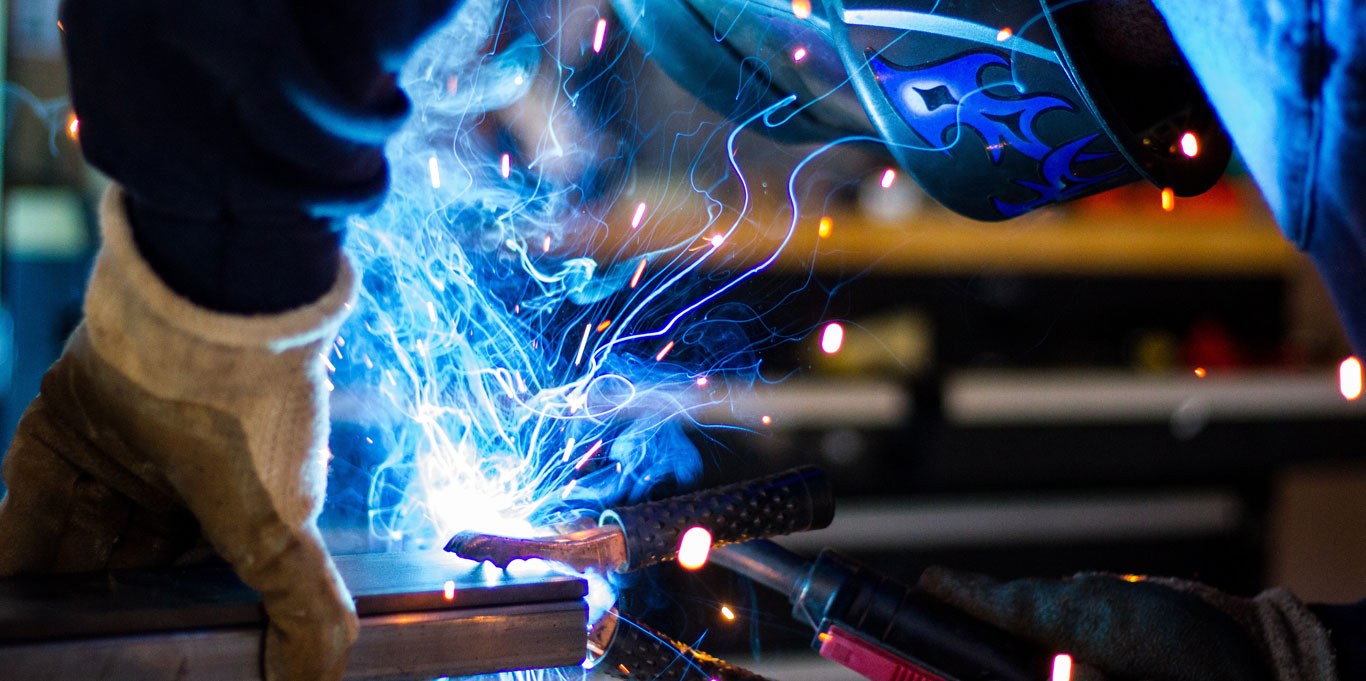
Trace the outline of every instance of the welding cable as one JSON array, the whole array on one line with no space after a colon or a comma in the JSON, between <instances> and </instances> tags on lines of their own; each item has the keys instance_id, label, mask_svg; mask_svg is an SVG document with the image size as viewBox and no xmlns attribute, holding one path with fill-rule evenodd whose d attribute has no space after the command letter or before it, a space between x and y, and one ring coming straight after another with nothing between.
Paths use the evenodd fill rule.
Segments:
<instances>
[{"instance_id":1,"label":"welding cable","mask_svg":"<svg viewBox=\"0 0 1366 681\"><path fill-rule=\"evenodd\" d=\"M589 650L595 658L594 669L603 674L628 681L768 681L767 678L733 665L681 642L676 641L643 624L624 620L614 610L608 612L594 627L589 637Z\"/></svg>"}]
</instances>

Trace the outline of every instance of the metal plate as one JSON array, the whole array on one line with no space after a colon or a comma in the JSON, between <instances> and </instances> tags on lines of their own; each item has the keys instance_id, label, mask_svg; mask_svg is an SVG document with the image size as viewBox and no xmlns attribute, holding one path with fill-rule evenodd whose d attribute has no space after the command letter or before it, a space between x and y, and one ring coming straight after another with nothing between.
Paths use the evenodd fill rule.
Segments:
<instances>
[{"instance_id":1,"label":"metal plate","mask_svg":"<svg viewBox=\"0 0 1366 681\"><path fill-rule=\"evenodd\" d=\"M264 617L256 594L236 580L225 565L179 570L134 571L0 581L0 655L7 677L69 681L96 680L257 681ZM362 630L351 654L346 679L416 679L579 664L585 655L586 585L581 579L559 575L516 576L476 566L440 552L337 556L337 568L354 594ZM454 587L447 599L447 582Z\"/></svg>"}]
</instances>

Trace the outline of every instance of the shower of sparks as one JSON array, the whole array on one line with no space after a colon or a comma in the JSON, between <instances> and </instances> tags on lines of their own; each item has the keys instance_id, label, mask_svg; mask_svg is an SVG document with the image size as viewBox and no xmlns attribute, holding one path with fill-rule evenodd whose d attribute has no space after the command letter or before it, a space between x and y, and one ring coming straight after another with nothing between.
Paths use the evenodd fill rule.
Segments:
<instances>
[{"instance_id":1,"label":"shower of sparks","mask_svg":"<svg viewBox=\"0 0 1366 681\"><path fill-rule=\"evenodd\" d=\"M1197 136L1191 132L1185 132L1180 139L1180 147L1182 152L1186 157L1193 158L1199 154L1199 142Z\"/></svg>"},{"instance_id":2,"label":"shower of sparks","mask_svg":"<svg viewBox=\"0 0 1366 681\"><path fill-rule=\"evenodd\" d=\"M690 528L682 535L677 553L678 564L686 570L697 570L706 565L712 545L712 535L707 529L699 526Z\"/></svg>"},{"instance_id":3,"label":"shower of sparks","mask_svg":"<svg viewBox=\"0 0 1366 681\"><path fill-rule=\"evenodd\" d=\"M880 186L884 189L889 189L895 182L897 177L896 170L889 168L884 171L881 177Z\"/></svg>"},{"instance_id":4,"label":"shower of sparks","mask_svg":"<svg viewBox=\"0 0 1366 681\"><path fill-rule=\"evenodd\" d=\"M596 24L594 32L592 47L594 53L600 53L603 48L606 34L607 22L607 18L599 18Z\"/></svg>"},{"instance_id":5,"label":"shower of sparks","mask_svg":"<svg viewBox=\"0 0 1366 681\"><path fill-rule=\"evenodd\" d=\"M820 345L821 349L824 353L832 355L838 353L842 347L844 340L845 333L842 324L835 322L831 322L825 326L822 332L820 340Z\"/></svg>"},{"instance_id":6,"label":"shower of sparks","mask_svg":"<svg viewBox=\"0 0 1366 681\"><path fill-rule=\"evenodd\" d=\"M1339 392L1346 400L1354 401L1361 397L1363 389L1363 367L1361 361L1353 355L1345 359L1339 365Z\"/></svg>"}]
</instances>

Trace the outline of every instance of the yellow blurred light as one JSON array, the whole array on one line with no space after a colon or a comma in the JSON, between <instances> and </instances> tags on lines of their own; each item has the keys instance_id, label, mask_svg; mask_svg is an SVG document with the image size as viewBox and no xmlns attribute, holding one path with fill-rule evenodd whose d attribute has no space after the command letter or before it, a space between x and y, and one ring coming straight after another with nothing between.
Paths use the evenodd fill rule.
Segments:
<instances>
[{"instance_id":1,"label":"yellow blurred light","mask_svg":"<svg viewBox=\"0 0 1366 681\"><path fill-rule=\"evenodd\" d=\"M1363 389L1363 369L1361 361L1354 355L1343 360L1339 368L1339 390L1343 397L1351 402L1361 397Z\"/></svg>"},{"instance_id":2,"label":"yellow blurred light","mask_svg":"<svg viewBox=\"0 0 1366 681\"><path fill-rule=\"evenodd\" d=\"M761 423L764 425L771 425L772 419L770 415L763 415L761 418Z\"/></svg>"},{"instance_id":3,"label":"yellow blurred light","mask_svg":"<svg viewBox=\"0 0 1366 681\"><path fill-rule=\"evenodd\" d=\"M841 324L837 322L832 322L826 325L822 333L820 344L822 351L832 355L838 353L842 346L844 338L844 330Z\"/></svg>"},{"instance_id":4,"label":"yellow blurred light","mask_svg":"<svg viewBox=\"0 0 1366 681\"><path fill-rule=\"evenodd\" d=\"M1009 39L1013 35L1013 31L1009 27L1005 27L1000 29L995 39L999 42L1003 42Z\"/></svg>"},{"instance_id":5,"label":"yellow blurred light","mask_svg":"<svg viewBox=\"0 0 1366 681\"><path fill-rule=\"evenodd\" d=\"M1173 189L1169 188L1164 188L1161 192L1161 205L1163 210L1169 212L1174 210L1176 201L1176 197Z\"/></svg>"},{"instance_id":6,"label":"yellow blurred light","mask_svg":"<svg viewBox=\"0 0 1366 681\"><path fill-rule=\"evenodd\" d=\"M682 536L677 553L677 558L679 565L688 570L697 570L704 566L707 562L712 543L712 534L704 527L691 527Z\"/></svg>"},{"instance_id":7,"label":"yellow blurred light","mask_svg":"<svg viewBox=\"0 0 1366 681\"><path fill-rule=\"evenodd\" d=\"M1134 583L1146 580L1146 576L1142 575L1132 574L1127 574L1122 576L1122 579L1129 582Z\"/></svg>"},{"instance_id":8,"label":"yellow blurred light","mask_svg":"<svg viewBox=\"0 0 1366 681\"><path fill-rule=\"evenodd\" d=\"M78 139L79 133L80 122L74 112L73 112L68 115L67 133L68 137L74 141Z\"/></svg>"},{"instance_id":9,"label":"yellow blurred light","mask_svg":"<svg viewBox=\"0 0 1366 681\"><path fill-rule=\"evenodd\" d=\"M792 11L795 17L799 19L806 19L810 16L812 8L810 0L792 0L791 5Z\"/></svg>"},{"instance_id":10,"label":"yellow blurred light","mask_svg":"<svg viewBox=\"0 0 1366 681\"><path fill-rule=\"evenodd\" d=\"M1066 654L1059 654L1054 657L1052 672L1050 677L1050 681L1070 681L1072 673L1072 658Z\"/></svg>"},{"instance_id":11,"label":"yellow blurred light","mask_svg":"<svg viewBox=\"0 0 1366 681\"><path fill-rule=\"evenodd\" d=\"M832 232L833 226L833 222L832 218L825 216L820 219L818 226L818 236L823 239L828 238Z\"/></svg>"},{"instance_id":12,"label":"yellow blurred light","mask_svg":"<svg viewBox=\"0 0 1366 681\"><path fill-rule=\"evenodd\" d=\"M454 599L456 588L455 582L452 580L447 580L443 586L443 594L445 599L449 601Z\"/></svg>"},{"instance_id":13,"label":"yellow blurred light","mask_svg":"<svg viewBox=\"0 0 1366 681\"><path fill-rule=\"evenodd\" d=\"M721 613L724 618L729 621L733 621L737 618L735 614L728 606L724 605L721 608Z\"/></svg>"},{"instance_id":14,"label":"yellow blurred light","mask_svg":"<svg viewBox=\"0 0 1366 681\"><path fill-rule=\"evenodd\" d=\"M1191 132L1185 132L1180 139L1180 147L1183 154L1188 157L1193 158L1197 156L1199 152L1199 142L1197 136Z\"/></svg>"}]
</instances>

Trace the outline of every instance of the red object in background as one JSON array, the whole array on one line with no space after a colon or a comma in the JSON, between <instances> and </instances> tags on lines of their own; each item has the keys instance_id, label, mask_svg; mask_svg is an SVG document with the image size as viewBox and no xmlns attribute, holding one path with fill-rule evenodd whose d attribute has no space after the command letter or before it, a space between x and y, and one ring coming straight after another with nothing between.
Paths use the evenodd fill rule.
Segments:
<instances>
[{"instance_id":1,"label":"red object in background","mask_svg":"<svg viewBox=\"0 0 1366 681\"><path fill-rule=\"evenodd\" d=\"M1161 190L1146 182L1138 182L1076 201L1069 207L1078 215L1090 218L1121 216L1128 218L1137 216L1160 220L1172 220L1174 216L1188 220L1192 218L1217 219L1233 221L1244 219L1258 211L1264 211L1255 191L1246 181L1223 179L1206 192L1196 197L1178 197L1172 214L1162 209Z\"/></svg>"},{"instance_id":2,"label":"red object in background","mask_svg":"<svg viewBox=\"0 0 1366 681\"><path fill-rule=\"evenodd\" d=\"M1227 369L1246 365L1247 361L1246 355L1235 337L1218 321L1206 319L1198 321L1192 325L1185 338L1182 347L1182 357L1187 366L1208 369Z\"/></svg>"},{"instance_id":3,"label":"red object in background","mask_svg":"<svg viewBox=\"0 0 1366 681\"><path fill-rule=\"evenodd\" d=\"M864 676L872 681L946 681L941 677L917 666L910 662L859 636L832 625L820 635L820 654Z\"/></svg>"}]
</instances>

